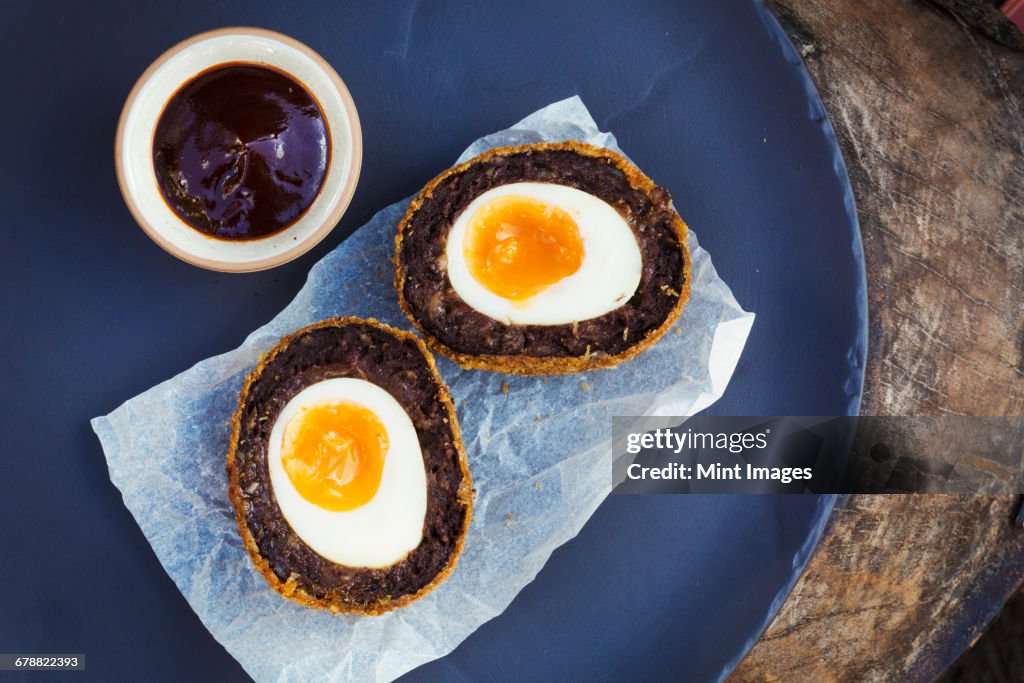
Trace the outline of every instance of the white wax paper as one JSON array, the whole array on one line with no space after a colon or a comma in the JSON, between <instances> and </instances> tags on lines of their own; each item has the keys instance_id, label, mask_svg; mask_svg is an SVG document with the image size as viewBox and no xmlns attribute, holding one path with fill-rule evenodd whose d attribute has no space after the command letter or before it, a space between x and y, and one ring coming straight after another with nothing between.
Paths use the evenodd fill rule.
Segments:
<instances>
[{"instance_id":1,"label":"white wax paper","mask_svg":"<svg viewBox=\"0 0 1024 683\"><path fill-rule=\"evenodd\" d=\"M330 316L368 316L408 330L410 325L397 306L391 261L395 228L409 200L387 207L313 267L306 283L290 305L236 349L204 361L91 422L104 448L111 478L162 563L201 621L256 681L388 681L421 664L447 654L483 623L500 614L536 575L555 548L574 537L611 488L611 416L616 415L691 415L721 397L740 355L755 316L742 310L691 232L692 292L678 325L637 358L615 369L544 379L463 370L441 357L437 363L454 396L477 495L475 513L456 571L429 596L405 608L379 617L337 616L293 604L277 595L253 568L240 541L228 496L224 467L232 415L244 375L253 368L259 355L291 331ZM546 107L508 129L474 142L460 157L460 162L495 146L576 139L618 150L613 135L600 132L580 98L574 97Z\"/></svg>"}]
</instances>

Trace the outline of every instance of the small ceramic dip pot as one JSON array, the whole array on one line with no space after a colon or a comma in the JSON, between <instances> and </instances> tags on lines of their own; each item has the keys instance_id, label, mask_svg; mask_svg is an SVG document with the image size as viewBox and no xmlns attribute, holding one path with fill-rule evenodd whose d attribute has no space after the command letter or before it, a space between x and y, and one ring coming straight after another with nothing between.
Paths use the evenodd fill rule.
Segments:
<instances>
[{"instance_id":1,"label":"small ceramic dip pot","mask_svg":"<svg viewBox=\"0 0 1024 683\"><path fill-rule=\"evenodd\" d=\"M164 52L142 75L127 98L118 125L115 148L116 173L123 197L136 221L155 242L178 258L207 269L230 272L263 270L290 261L312 248L333 229L350 202L358 180L362 153L361 130L354 102L341 78L321 56L292 38L264 29L236 27L201 33Z\"/></svg>"}]
</instances>

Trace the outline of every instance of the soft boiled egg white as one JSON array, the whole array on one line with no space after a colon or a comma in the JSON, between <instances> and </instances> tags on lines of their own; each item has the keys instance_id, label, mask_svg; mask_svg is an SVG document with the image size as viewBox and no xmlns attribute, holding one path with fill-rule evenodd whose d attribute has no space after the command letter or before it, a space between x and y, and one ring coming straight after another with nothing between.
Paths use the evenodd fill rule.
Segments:
<instances>
[{"instance_id":1,"label":"soft boiled egg white","mask_svg":"<svg viewBox=\"0 0 1024 683\"><path fill-rule=\"evenodd\" d=\"M318 554L338 564L355 567L387 567L401 560L421 542L427 502L427 486L423 456L415 428L405 410L386 390L368 381L354 378L335 378L314 383L300 392L287 403L272 428L268 446L268 466L272 490L283 516L298 536Z\"/></svg>"},{"instance_id":2,"label":"soft boiled egg white","mask_svg":"<svg viewBox=\"0 0 1024 683\"><path fill-rule=\"evenodd\" d=\"M446 248L447 272L452 288L471 308L507 324L560 325L599 317L625 304L635 292L641 279L642 259L635 235L623 217L610 204L582 190L554 183L522 182L497 186L476 197L457 217L449 231Z\"/></svg>"}]
</instances>

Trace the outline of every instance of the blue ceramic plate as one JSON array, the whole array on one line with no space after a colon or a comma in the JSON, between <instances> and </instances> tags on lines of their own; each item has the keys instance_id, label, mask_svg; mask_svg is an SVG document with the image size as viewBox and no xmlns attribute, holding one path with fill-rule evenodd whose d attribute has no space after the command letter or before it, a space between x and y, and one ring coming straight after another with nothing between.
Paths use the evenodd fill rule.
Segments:
<instances>
[{"instance_id":1,"label":"blue ceramic plate","mask_svg":"<svg viewBox=\"0 0 1024 683\"><path fill-rule=\"evenodd\" d=\"M865 349L866 300L862 253L852 196L834 136L818 97L795 51L765 8L746 0L598 3L584 2L262 3L251 0L178 0L159 3L25 3L13 8L0 31L5 64L4 151L0 165L5 246L0 252L4 354L0 414L5 415L5 458L0 459L0 510L5 530L0 586L0 645L7 652L85 652L88 670L75 680L246 680L244 672L205 631L159 565L109 480L87 419L210 355L231 348L290 301L311 265L380 207L414 193L471 142L553 101L577 94L645 172L668 189L742 305L759 316L734 378L715 414L818 415L855 413L859 405ZM344 77L360 109L365 145L363 175L354 201L339 228L310 254L275 271L230 277L189 267L165 254L134 226L117 190L111 157L117 112L135 79L165 48L196 32L227 25L259 25L292 35L322 53ZM771 619L812 552L835 500L811 496L617 496L607 500L577 538L563 547L503 615L483 627L450 655L408 674L408 681L551 680L717 680L735 665Z\"/></svg>"}]
</instances>

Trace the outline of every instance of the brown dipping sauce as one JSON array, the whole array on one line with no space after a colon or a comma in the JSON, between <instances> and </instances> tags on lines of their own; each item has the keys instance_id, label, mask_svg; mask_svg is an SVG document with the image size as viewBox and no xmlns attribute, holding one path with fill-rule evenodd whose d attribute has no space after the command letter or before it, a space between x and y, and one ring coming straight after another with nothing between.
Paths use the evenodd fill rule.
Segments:
<instances>
[{"instance_id":1,"label":"brown dipping sauce","mask_svg":"<svg viewBox=\"0 0 1024 683\"><path fill-rule=\"evenodd\" d=\"M168 101L156 125L153 146L153 161L159 188L170 208L187 224L207 235L228 240L246 240L269 236L293 224L309 209L323 186L331 156L330 136L324 115L317 101L301 84L281 72L265 66L239 63L215 66L183 85Z\"/></svg>"}]
</instances>

